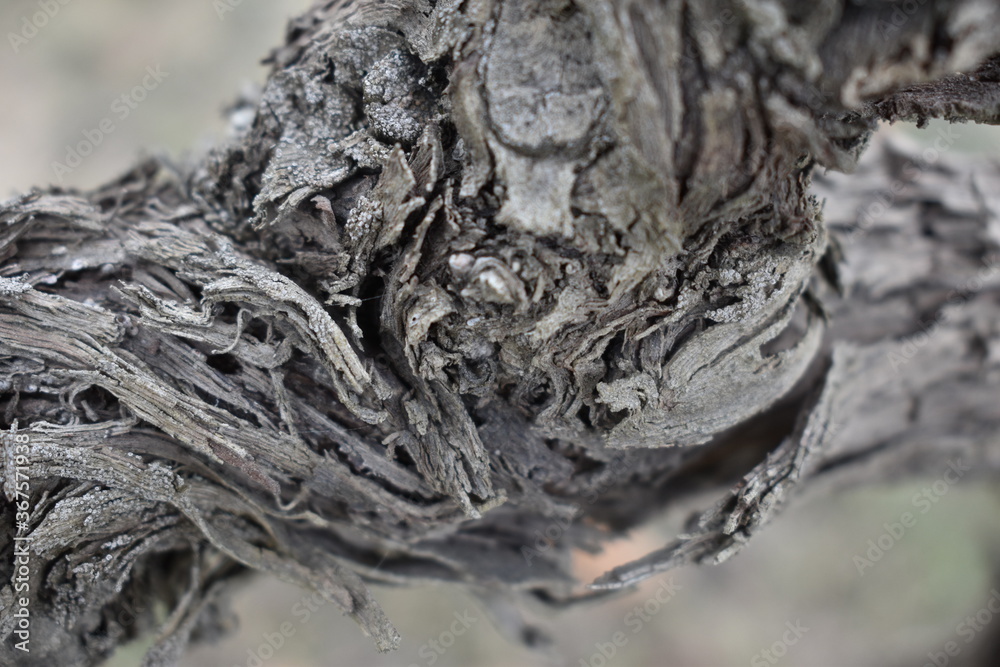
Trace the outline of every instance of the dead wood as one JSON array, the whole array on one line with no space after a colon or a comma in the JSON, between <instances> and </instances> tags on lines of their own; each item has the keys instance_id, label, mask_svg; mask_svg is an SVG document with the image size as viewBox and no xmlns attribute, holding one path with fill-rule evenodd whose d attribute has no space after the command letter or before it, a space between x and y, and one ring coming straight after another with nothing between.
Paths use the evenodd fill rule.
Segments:
<instances>
[{"instance_id":1,"label":"dead wood","mask_svg":"<svg viewBox=\"0 0 1000 667\"><path fill-rule=\"evenodd\" d=\"M15 652L15 542L0 556L3 655L25 665L94 665L125 640L156 629L147 665L173 664L191 639L210 639L222 627L221 593L249 568L325 592L386 651L399 639L363 582L453 581L481 592L519 591L558 605L610 592L680 563L724 560L801 489L926 473L959 456L980 475L997 473L1000 369L1000 174L995 163L968 164L881 144L860 168L857 163L879 118L998 121L1000 10L996 3L784 3L762 0L664 4L653 0L324 2L289 26L286 44L271 54L272 74L239 138L190 169L150 160L94 192L37 191L0 207L0 397L5 425L3 527L30 540L31 654ZM570 558L707 489L719 496L674 543L583 588L570 576ZM18 501L31 510L19 527Z\"/></svg>"}]
</instances>

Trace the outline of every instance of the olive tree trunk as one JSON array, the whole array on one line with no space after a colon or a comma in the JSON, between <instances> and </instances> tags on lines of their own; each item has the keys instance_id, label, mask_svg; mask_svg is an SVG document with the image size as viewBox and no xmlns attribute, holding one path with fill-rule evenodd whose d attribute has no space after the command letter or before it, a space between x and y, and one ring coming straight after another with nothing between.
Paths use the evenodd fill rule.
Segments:
<instances>
[{"instance_id":1,"label":"olive tree trunk","mask_svg":"<svg viewBox=\"0 0 1000 667\"><path fill-rule=\"evenodd\" d=\"M364 582L458 581L484 596L515 591L558 605L604 595L681 563L716 563L732 555L801 489L920 475L957 459L981 476L1000 472L1000 167L951 160L949 131L922 153L879 143L857 167L878 119L1000 121L1000 7L997 2L845 2L593 0L326 1L291 23L262 95L232 108L239 138L189 169L151 160L94 192L36 191L0 206L0 405L3 427L0 599L4 665L90 665L139 633L158 632L146 665L174 665L189 641L210 639L222 629L222 593L248 570L264 571L323 593L350 614L381 650L393 649L399 638ZM576 582L570 568L573 550L590 549L707 490L718 496L673 542L592 582Z\"/></svg>"}]
</instances>

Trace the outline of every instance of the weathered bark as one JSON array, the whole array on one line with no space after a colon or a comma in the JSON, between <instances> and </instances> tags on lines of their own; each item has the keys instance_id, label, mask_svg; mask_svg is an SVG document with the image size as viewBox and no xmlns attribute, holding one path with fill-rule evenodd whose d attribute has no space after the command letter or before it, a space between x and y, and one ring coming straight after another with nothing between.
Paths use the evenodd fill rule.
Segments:
<instances>
[{"instance_id":1,"label":"weathered bark","mask_svg":"<svg viewBox=\"0 0 1000 667\"><path fill-rule=\"evenodd\" d=\"M120 643L153 626L155 600L172 609L146 664L172 664L189 640L218 632L218 594L250 567L326 592L385 650L398 638L363 582L456 581L483 593L523 590L557 606L614 590L679 563L717 561L730 556L801 487L920 474L959 454L984 475L1000 469L1000 337L997 263L1000 175L995 164L958 165L943 157L921 165L891 146L851 176L817 178L827 211L808 189L817 167L851 172L879 117L998 121L1000 9L995 3L890 4L741 2L412 1L407 3L325 2L290 26L287 43L272 54L273 73L242 136L191 172L150 161L95 192L35 192L0 208L0 391L6 425L3 527L18 532L15 501L28 500L32 653L14 653L14 584L1 588L3 653L25 664L94 664ZM571 550L592 548L706 488L720 497L676 542L581 589L569 572ZM15 560L12 543L0 560L6 583ZM18 466L30 481L28 497L18 496ZM555 523L559 534L544 544L537 537Z\"/></svg>"}]
</instances>

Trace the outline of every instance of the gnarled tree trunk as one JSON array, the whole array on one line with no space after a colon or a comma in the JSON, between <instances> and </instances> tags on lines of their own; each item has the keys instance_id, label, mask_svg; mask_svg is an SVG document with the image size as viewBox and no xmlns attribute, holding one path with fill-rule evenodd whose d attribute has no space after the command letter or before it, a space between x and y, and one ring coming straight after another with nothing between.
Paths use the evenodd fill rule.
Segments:
<instances>
[{"instance_id":1,"label":"gnarled tree trunk","mask_svg":"<svg viewBox=\"0 0 1000 667\"><path fill-rule=\"evenodd\" d=\"M717 562L733 554L801 487L918 473L958 454L984 476L1000 470L999 175L996 165L954 165L936 152L913 157L886 145L865 173L817 178L827 209L808 189L817 170L852 171L878 120L942 118L997 123L1000 114L1000 6L986 2L888 4L879 2L512 0L375 2L324 2L291 24L262 97L235 109L241 137L190 172L153 160L94 192L35 191L0 207L0 395L4 416L3 528L15 537L0 557L3 657L25 665L90 665L153 624L156 600L172 609L146 664L173 664L189 641L218 631L217 594L250 567L317 589L338 603L386 651L399 639L363 582L455 581L479 591L518 590L557 605L605 594L684 562ZM572 549L591 549L706 488L719 497L676 541L583 587L569 574ZM30 609L30 654L18 650L19 608ZM553 521L564 529L539 541Z\"/></svg>"}]
</instances>

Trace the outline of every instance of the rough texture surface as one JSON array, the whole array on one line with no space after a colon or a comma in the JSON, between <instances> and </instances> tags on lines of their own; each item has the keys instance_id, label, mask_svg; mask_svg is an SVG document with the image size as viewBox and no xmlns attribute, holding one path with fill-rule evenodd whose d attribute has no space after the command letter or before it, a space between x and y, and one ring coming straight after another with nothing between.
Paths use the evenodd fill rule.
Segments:
<instances>
[{"instance_id":1,"label":"rough texture surface","mask_svg":"<svg viewBox=\"0 0 1000 667\"><path fill-rule=\"evenodd\" d=\"M923 3L909 14L888 3L676 2L630 1L416 0L409 2L324 2L291 24L249 126L192 172L150 161L95 192L34 192L0 207L0 399L5 427L2 524L30 540L32 653L14 653L13 616L0 618L1 653L25 665L92 665L135 634L158 628L147 665L173 665L189 640L212 638L226 617L219 595L249 567L328 594L385 650L399 639L363 582L455 581L481 592L522 591L557 605L611 592L668 567L730 557L800 486L917 473L959 452L983 474L999 470L1000 294L1000 173L995 165L960 166L886 146L866 173L818 178L827 206L808 192L815 171L852 171L879 117L998 121L1000 8L991 2ZM582 588L569 575L572 550L594 548L690 494L712 489L719 498L677 541ZM14 543L0 553L2 607L14 606ZM31 520L17 527L16 503L26 500ZM566 527L551 542L538 539L553 522Z\"/></svg>"}]
</instances>

